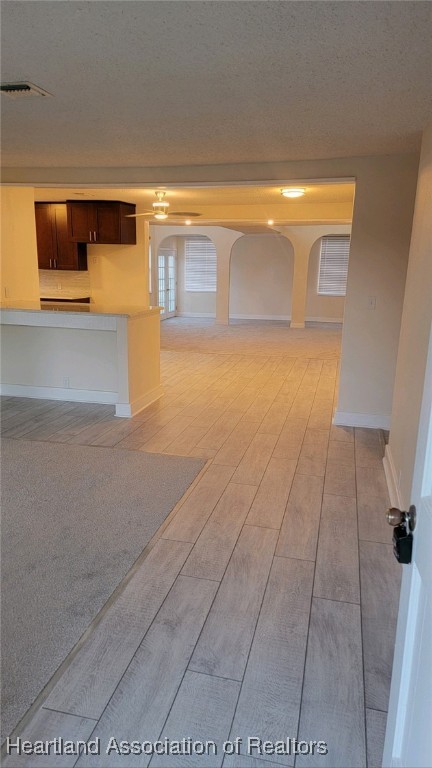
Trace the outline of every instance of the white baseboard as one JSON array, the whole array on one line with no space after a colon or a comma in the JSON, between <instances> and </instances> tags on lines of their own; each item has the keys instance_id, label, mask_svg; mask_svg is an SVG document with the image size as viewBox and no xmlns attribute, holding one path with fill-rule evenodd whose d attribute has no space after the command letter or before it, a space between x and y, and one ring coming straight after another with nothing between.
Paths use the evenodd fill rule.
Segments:
<instances>
[{"instance_id":1,"label":"white baseboard","mask_svg":"<svg viewBox=\"0 0 432 768\"><path fill-rule=\"evenodd\" d=\"M319 317L305 317L305 322L327 323L338 324L342 324L343 322L343 318L339 318Z\"/></svg>"},{"instance_id":2,"label":"white baseboard","mask_svg":"<svg viewBox=\"0 0 432 768\"><path fill-rule=\"evenodd\" d=\"M182 317L201 318L213 318L213 320L216 316L215 313L206 313L184 312L178 312L177 311L176 316Z\"/></svg>"},{"instance_id":3,"label":"white baseboard","mask_svg":"<svg viewBox=\"0 0 432 768\"><path fill-rule=\"evenodd\" d=\"M366 428L383 429L388 430L390 427L390 415L356 413L336 411L333 418L333 424L338 426L362 427Z\"/></svg>"},{"instance_id":4,"label":"white baseboard","mask_svg":"<svg viewBox=\"0 0 432 768\"><path fill-rule=\"evenodd\" d=\"M131 403L116 403L115 416L130 418L143 410L157 400L163 395L163 390L162 386L158 386L149 392L140 397L139 399Z\"/></svg>"},{"instance_id":5,"label":"white baseboard","mask_svg":"<svg viewBox=\"0 0 432 768\"><path fill-rule=\"evenodd\" d=\"M385 450L385 454L383 459L383 463L391 505L399 509L403 509L403 504L400 492L396 469L394 463L392 453L389 445L386 445Z\"/></svg>"},{"instance_id":6,"label":"white baseboard","mask_svg":"<svg viewBox=\"0 0 432 768\"><path fill-rule=\"evenodd\" d=\"M105 404L115 404L118 396L116 392L112 392L96 390L87 390L79 389L36 386L2 383L0 386L0 394L6 396L10 396L76 402L85 402Z\"/></svg>"},{"instance_id":7,"label":"white baseboard","mask_svg":"<svg viewBox=\"0 0 432 768\"><path fill-rule=\"evenodd\" d=\"M288 322L290 320L290 316L286 315L268 315L246 314L240 314L236 313L234 314L230 313L230 319L260 320L275 320L284 321Z\"/></svg>"},{"instance_id":8,"label":"white baseboard","mask_svg":"<svg viewBox=\"0 0 432 768\"><path fill-rule=\"evenodd\" d=\"M96 390L83 390L64 388L19 385L15 384L6 384L4 383L0 385L0 395L7 396L76 402L83 402L115 405L115 416L128 417L134 416L162 396L163 390L161 386L155 388L132 403L117 403L118 395L116 392L108 392Z\"/></svg>"}]
</instances>

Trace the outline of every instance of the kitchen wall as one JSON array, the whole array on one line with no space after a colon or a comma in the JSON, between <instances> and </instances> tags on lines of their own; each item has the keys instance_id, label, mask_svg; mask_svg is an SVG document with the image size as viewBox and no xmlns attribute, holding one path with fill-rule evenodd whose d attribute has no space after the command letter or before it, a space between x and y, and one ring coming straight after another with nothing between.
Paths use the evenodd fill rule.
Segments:
<instances>
[{"instance_id":1,"label":"kitchen wall","mask_svg":"<svg viewBox=\"0 0 432 768\"><path fill-rule=\"evenodd\" d=\"M32 187L1 187L1 299L29 300L34 301L39 299L39 286L36 235L34 208L34 193Z\"/></svg>"},{"instance_id":2,"label":"kitchen wall","mask_svg":"<svg viewBox=\"0 0 432 768\"><path fill-rule=\"evenodd\" d=\"M294 251L289 239L276 235L262 235L245 235L236 240L232 248L230 270L230 299L229 310L230 318L271 319L289 320L291 315L291 299L294 263Z\"/></svg>"},{"instance_id":3,"label":"kitchen wall","mask_svg":"<svg viewBox=\"0 0 432 768\"><path fill-rule=\"evenodd\" d=\"M148 262L149 230L147 221L138 217L136 221L137 245L87 245L88 267L92 301L99 304L110 304L149 307Z\"/></svg>"}]
</instances>

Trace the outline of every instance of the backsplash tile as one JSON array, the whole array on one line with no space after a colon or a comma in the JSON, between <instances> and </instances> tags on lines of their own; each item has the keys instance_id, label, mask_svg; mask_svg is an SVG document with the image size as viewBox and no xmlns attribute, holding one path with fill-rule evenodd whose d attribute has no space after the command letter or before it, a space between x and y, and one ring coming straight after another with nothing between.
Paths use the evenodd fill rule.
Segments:
<instances>
[{"instance_id":1,"label":"backsplash tile","mask_svg":"<svg viewBox=\"0 0 432 768\"><path fill-rule=\"evenodd\" d=\"M91 296L90 279L88 271L43 270L39 270L39 276L40 296L52 298L78 298Z\"/></svg>"}]
</instances>

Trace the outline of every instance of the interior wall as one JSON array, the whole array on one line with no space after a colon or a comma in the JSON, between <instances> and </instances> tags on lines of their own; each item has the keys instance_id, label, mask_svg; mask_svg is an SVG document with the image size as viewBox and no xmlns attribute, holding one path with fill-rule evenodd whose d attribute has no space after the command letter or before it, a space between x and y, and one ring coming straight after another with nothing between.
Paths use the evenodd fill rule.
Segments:
<instances>
[{"instance_id":1,"label":"interior wall","mask_svg":"<svg viewBox=\"0 0 432 768\"><path fill-rule=\"evenodd\" d=\"M112 305L137 306L145 308L149 307L149 288L148 284L149 272L148 266L149 224L142 218L136 218L136 245L87 245L89 279L92 299L95 303Z\"/></svg>"},{"instance_id":2,"label":"interior wall","mask_svg":"<svg viewBox=\"0 0 432 768\"><path fill-rule=\"evenodd\" d=\"M7 299L26 300L35 301L39 300L39 284L36 233L34 206L34 191L32 187L2 187L1 194L1 299Z\"/></svg>"},{"instance_id":3,"label":"interior wall","mask_svg":"<svg viewBox=\"0 0 432 768\"><path fill-rule=\"evenodd\" d=\"M425 132L423 137L412 234L401 327L395 382L389 443L387 450L386 461L391 463L385 469L390 469L392 481L396 487L402 509L408 509L410 505L417 440L430 335L432 331L432 217L431 212L432 190L432 122Z\"/></svg>"},{"instance_id":4,"label":"interior wall","mask_svg":"<svg viewBox=\"0 0 432 768\"><path fill-rule=\"evenodd\" d=\"M404 156L369 159L357 177L351 238L350 259L342 338L339 397L334 423L355 426L389 428L404 293L418 168L417 157Z\"/></svg>"},{"instance_id":5,"label":"interior wall","mask_svg":"<svg viewBox=\"0 0 432 768\"><path fill-rule=\"evenodd\" d=\"M344 313L345 297L341 296L328 296L317 294L321 243L322 235L314 243L310 251L308 268L307 287L305 317L306 321L335 322L342 322ZM350 234L351 230L351 225L336 225L325 234Z\"/></svg>"},{"instance_id":6,"label":"interior wall","mask_svg":"<svg viewBox=\"0 0 432 768\"><path fill-rule=\"evenodd\" d=\"M265 234L261 235L245 235L236 240L232 248L230 268L230 295L229 314L231 318L256 319L268 320L273 319L289 320L291 316L291 302L294 262L294 253L292 245L286 237Z\"/></svg>"}]
</instances>

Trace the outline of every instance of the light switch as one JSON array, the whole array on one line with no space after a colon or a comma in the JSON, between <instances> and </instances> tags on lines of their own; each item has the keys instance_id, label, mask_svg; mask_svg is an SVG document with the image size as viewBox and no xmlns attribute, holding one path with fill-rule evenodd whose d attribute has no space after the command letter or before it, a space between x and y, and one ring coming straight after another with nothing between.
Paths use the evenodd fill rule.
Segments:
<instances>
[{"instance_id":1,"label":"light switch","mask_svg":"<svg viewBox=\"0 0 432 768\"><path fill-rule=\"evenodd\" d=\"M375 310L376 308L376 297L374 296L369 296L367 302L367 308L371 310Z\"/></svg>"}]
</instances>

